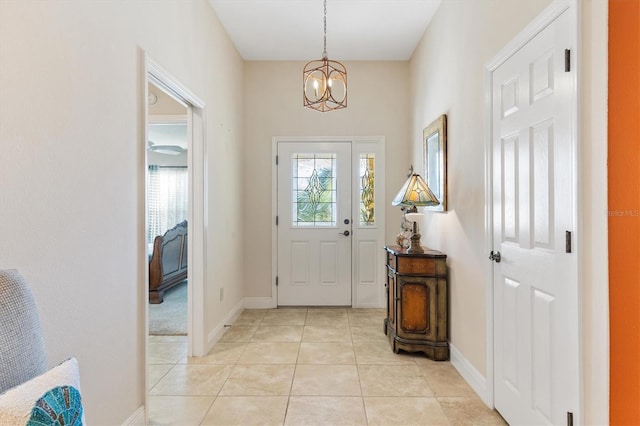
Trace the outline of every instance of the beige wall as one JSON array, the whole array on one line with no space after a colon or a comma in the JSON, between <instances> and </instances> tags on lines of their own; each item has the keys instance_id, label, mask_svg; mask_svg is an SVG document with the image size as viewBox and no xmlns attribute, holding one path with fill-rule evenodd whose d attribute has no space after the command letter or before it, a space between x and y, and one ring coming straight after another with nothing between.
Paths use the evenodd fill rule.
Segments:
<instances>
[{"instance_id":1,"label":"beige wall","mask_svg":"<svg viewBox=\"0 0 640 426\"><path fill-rule=\"evenodd\" d=\"M484 272L487 259L484 234L484 65L548 4L549 0L526 1L496 0L475 2L445 1L436 14L411 60L411 78L412 110L411 137L413 162L423 170L421 137L423 128L441 114L448 114L448 213L426 213L422 230L425 244L448 254L450 302L450 340L482 375L486 373L486 317Z\"/></svg>"},{"instance_id":2,"label":"beige wall","mask_svg":"<svg viewBox=\"0 0 640 426\"><path fill-rule=\"evenodd\" d=\"M239 193L242 148L242 62L206 0L103 2L46 2L25 0L18 2L0 1L0 245L0 268L18 268L33 286L42 320L49 362L52 366L71 356L78 357L87 419L90 424L120 424L144 403L144 283L145 260L143 194L144 176L143 105L140 48L207 103L205 115L210 166L209 268L206 301L206 333L219 323L243 297L240 244L242 240ZM219 283L226 285L225 300L221 304L217 299Z\"/></svg>"},{"instance_id":3,"label":"beige wall","mask_svg":"<svg viewBox=\"0 0 640 426\"><path fill-rule=\"evenodd\" d=\"M249 200L244 211L245 223L245 258L252 266L245 271L246 297L271 297L272 275L272 236L271 198L272 178L272 136L384 136L386 141L386 242L393 242L399 230L400 210L389 203L404 181L410 164L408 159L409 117L408 62L345 62L348 74L348 109L324 113L305 109L302 105L302 72L305 62L247 62L245 66L245 135L246 145L244 171L245 198Z\"/></svg>"},{"instance_id":4,"label":"beige wall","mask_svg":"<svg viewBox=\"0 0 640 426\"><path fill-rule=\"evenodd\" d=\"M427 213L422 228L423 242L448 254L450 299L450 341L481 375L486 375L486 283L484 274L487 257L484 233L484 65L523 28L549 4L550 0L523 1L501 0L466 1L444 0L411 60L411 157L414 163L421 166L422 147L421 142L422 129L442 113L448 116L449 213ZM595 213L604 211L591 194L606 194L606 1L591 0L582 3L584 19L582 31L584 78L581 96L587 103L583 104L581 149L583 160L581 207L584 268L581 272L583 299L583 336L585 368L585 421L604 425L607 421L608 388L608 347L598 336L607 336L606 267L605 253L595 254L594 249L606 251L606 217Z\"/></svg>"}]
</instances>

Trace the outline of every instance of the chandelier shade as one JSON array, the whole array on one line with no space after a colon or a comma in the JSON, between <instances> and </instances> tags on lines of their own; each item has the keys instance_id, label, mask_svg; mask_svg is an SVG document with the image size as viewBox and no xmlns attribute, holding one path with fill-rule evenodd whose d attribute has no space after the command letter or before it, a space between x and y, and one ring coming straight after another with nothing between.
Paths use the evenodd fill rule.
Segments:
<instances>
[{"instance_id":1,"label":"chandelier shade","mask_svg":"<svg viewBox=\"0 0 640 426\"><path fill-rule=\"evenodd\" d=\"M308 108L323 112L346 108L347 106L347 71L342 63L328 59L326 47L326 17L327 13L326 0L324 0L324 49L322 59L308 62L305 66L303 72L303 105Z\"/></svg>"},{"instance_id":2,"label":"chandelier shade","mask_svg":"<svg viewBox=\"0 0 640 426\"><path fill-rule=\"evenodd\" d=\"M339 62L330 60L325 57L321 60L310 61L305 65L303 75L304 106L316 110L323 112L339 109L347 107L347 75L346 68Z\"/></svg>"}]
</instances>

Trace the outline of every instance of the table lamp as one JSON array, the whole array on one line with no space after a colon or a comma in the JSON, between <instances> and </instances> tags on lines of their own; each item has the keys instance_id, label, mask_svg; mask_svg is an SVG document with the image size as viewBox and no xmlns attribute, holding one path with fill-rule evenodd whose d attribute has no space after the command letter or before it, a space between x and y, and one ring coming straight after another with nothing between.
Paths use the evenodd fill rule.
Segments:
<instances>
[{"instance_id":1,"label":"table lamp","mask_svg":"<svg viewBox=\"0 0 640 426\"><path fill-rule=\"evenodd\" d=\"M425 214L417 212L417 207L422 206L435 206L440 204L439 200L435 196L426 183L417 173L411 173L408 178L392 202L392 205L407 207L405 218L413 223L412 232L410 243L407 253L411 254L420 253L425 253L421 246L421 236L418 231L418 222Z\"/></svg>"}]
</instances>

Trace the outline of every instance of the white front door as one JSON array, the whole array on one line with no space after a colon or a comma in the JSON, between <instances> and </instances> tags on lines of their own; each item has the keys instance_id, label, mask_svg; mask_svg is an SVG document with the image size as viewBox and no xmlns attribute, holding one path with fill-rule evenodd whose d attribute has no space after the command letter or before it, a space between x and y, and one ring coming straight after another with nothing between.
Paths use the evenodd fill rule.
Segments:
<instances>
[{"instance_id":1,"label":"white front door","mask_svg":"<svg viewBox=\"0 0 640 426\"><path fill-rule=\"evenodd\" d=\"M278 297L278 306L351 306L352 300L351 270L352 236L351 180L351 144L347 142L324 143L320 142L279 142L278 147Z\"/></svg>"},{"instance_id":2,"label":"white front door","mask_svg":"<svg viewBox=\"0 0 640 426\"><path fill-rule=\"evenodd\" d=\"M566 424L568 413L578 410L580 390L579 380L578 297L575 253L571 253L570 244L574 230L573 168L575 164L572 145L575 137L572 127L573 71L565 71L565 50L571 47L569 11L565 11L495 70L492 75L493 214L493 250L500 251L500 261L494 263L494 378L496 408L510 424Z\"/></svg>"}]
</instances>

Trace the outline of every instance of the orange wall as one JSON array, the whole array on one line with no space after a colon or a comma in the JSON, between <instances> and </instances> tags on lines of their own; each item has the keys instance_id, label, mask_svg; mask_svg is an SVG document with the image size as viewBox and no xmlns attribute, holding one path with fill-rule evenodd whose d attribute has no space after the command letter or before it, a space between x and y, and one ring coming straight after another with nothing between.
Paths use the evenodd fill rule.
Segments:
<instances>
[{"instance_id":1,"label":"orange wall","mask_svg":"<svg viewBox=\"0 0 640 426\"><path fill-rule=\"evenodd\" d=\"M609 0L609 76L608 159L609 259L610 326L610 423L620 425L640 425L640 212L640 4L640 0Z\"/></svg>"}]
</instances>

